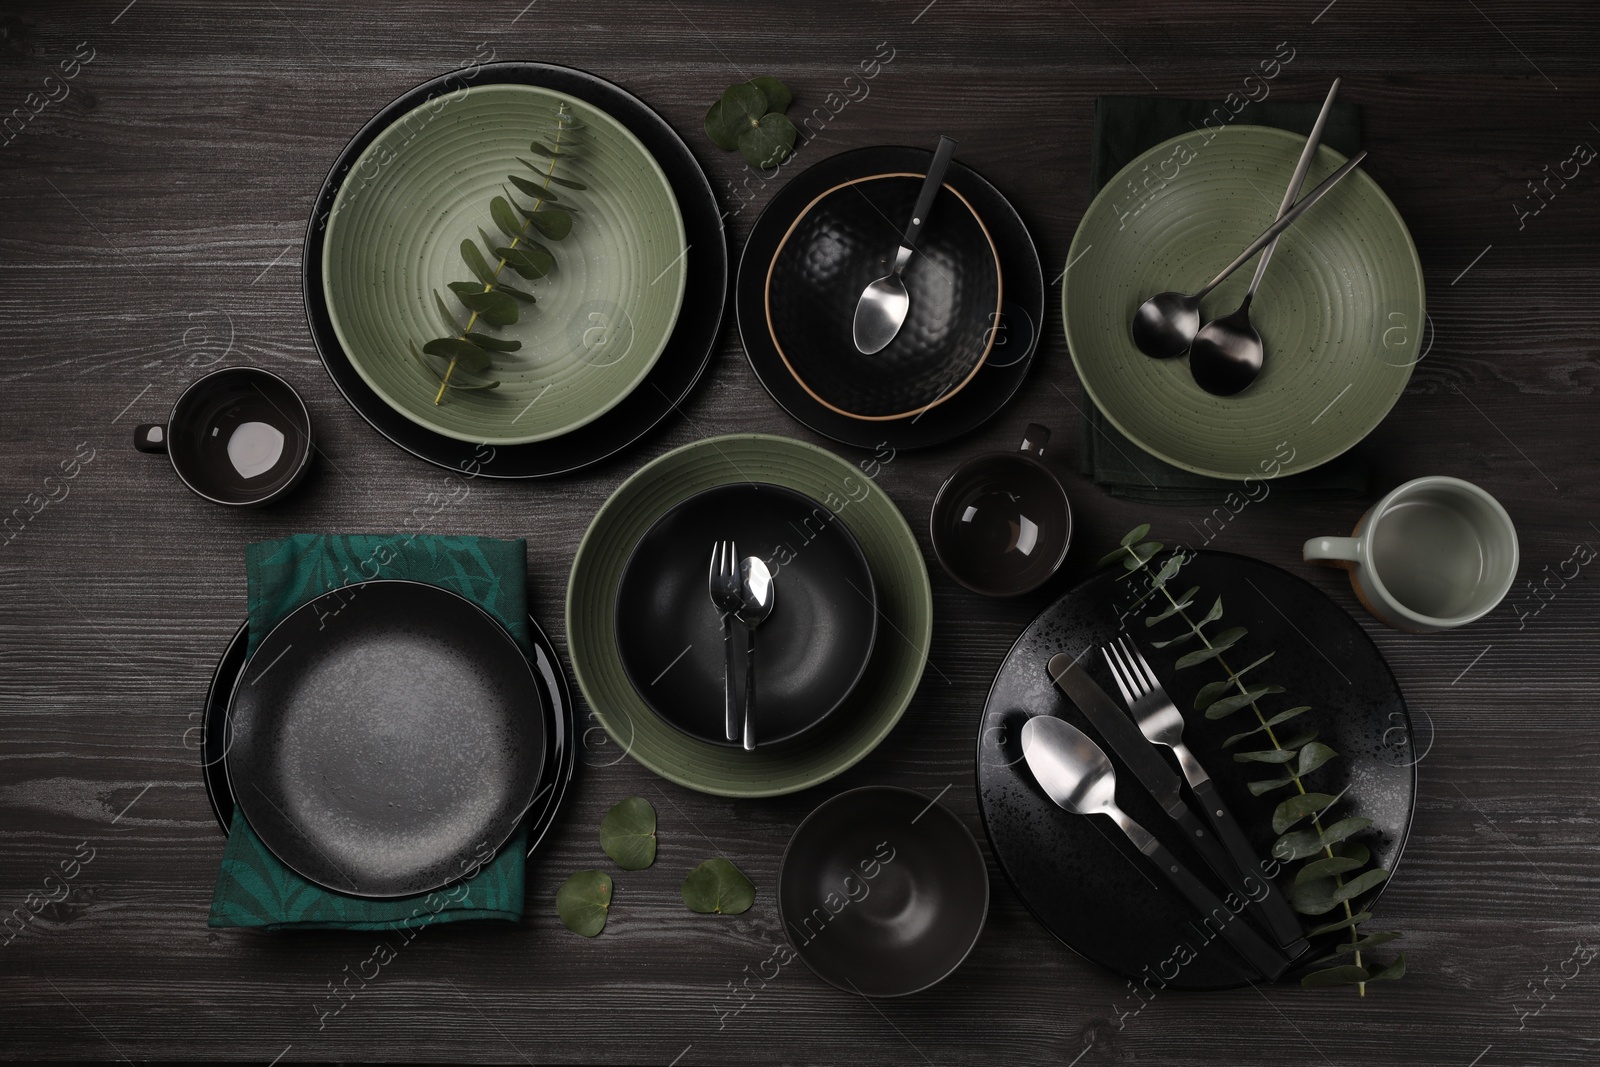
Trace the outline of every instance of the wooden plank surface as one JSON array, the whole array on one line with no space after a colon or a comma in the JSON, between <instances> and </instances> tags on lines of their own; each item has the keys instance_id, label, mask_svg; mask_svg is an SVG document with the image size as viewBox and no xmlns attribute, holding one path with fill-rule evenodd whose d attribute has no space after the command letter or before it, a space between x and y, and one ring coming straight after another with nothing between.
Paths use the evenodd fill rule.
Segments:
<instances>
[{"instance_id":1,"label":"wooden plank surface","mask_svg":"<svg viewBox=\"0 0 1600 1067\"><path fill-rule=\"evenodd\" d=\"M1483 622L1452 634L1413 638L1366 624L1402 683L1428 747L1410 846L1382 905L1384 926L1406 931L1411 976L1365 998L1284 988L1161 996L1133 1015L1125 986L1046 937L997 871L987 933L965 967L940 987L900 1002L864 1003L790 963L735 1015L728 994L783 941L772 896L781 848L802 815L841 788L886 781L937 793L981 837L970 759L986 687L1015 635L1119 533L1146 518L1178 537L1205 513L1112 500L1076 473L1077 387L1054 307L1035 373L1020 398L989 426L948 447L896 457L879 478L919 532L942 474L973 451L1012 446L1029 420L1050 424L1080 525L1067 570L1050 590L1009 603L975 599L935 569L934 665L903 724L869 758L834 783L785 799L735 803L682 790L589 742L570 810L530 870L528 915L517 928L428 930L339 1014L321 1020L329 986L371 953L369 935L254 935L204 925L222 842L206 803L190 731L214 661L244 613L243 545L296 530L392 530L440 476L380 439L338 396L311 347L300 302L299 247L313 196L334 155L363 120L411 85L487 53L587 67L640 95L683 132L722 195L735 252L772 188L732 195L747 173L700 132L703 110L730 81L773 72L812 107L886 41L894 61L799 154L797 165L861 145L962 139L960 154L1019 204L1054 278L1086 204L1092 103L1102 93L1223 97L1284 41L1296 51L1273 93L1315 101L1335 74L1363 110L1370 169L1407 218L1425 265L1435 343L1394 412L1365 445L1379 490L1426 472L1469 477L1502 499L1519 525L1523 580L1540 581L1584 543L1600 544L1595 390L1600 383L1600 193L1591 167L1521 224L1514 205L1579 142L1600 142L1600 37L1591 6L1545 0L1314 0L1308 3L928 0L739 5L698 0L408 5L117 1L11 5L0 21L0 118L74 56L93 56L0 151L0 514L45 491L58 496L0 550L0 911L11 911L81 847L94 850L69 894L0 950L0 1056L26 1058L425 1060L604 1063L1587 1064L1600 1060L1600 971L1570 962L1600 938L1599 708L1600 577L1591 565L1538 603L1525 588ZM323 455L295 498L264 513L228 514L183 492L161 461L131 451L130 425L163 415L199 362L215 359L278 371L307 397ZM566 568L594 510L638 464L708 432L770 429L818 441L771 404L749 370L729 322L711 372L678 419L620 458L554 483L476 484L438 529L529 538L531 596L559 648ZM608 805L631 793L650 797L661 815L661 855L653 869L626 877L604 937L589 942L560 929L549 900L566 873L596 862L595 826ZM1213 543L1299 572L1356 610L1338 576L1298 562L1301 540L1348 526L1364 504L1266 499L1232 521ZM762 888L756 907L737 919L694 920L676 899L683 870L714 850L732 857ZM69 483L44 482L75 456L92 456Z\"/></svg>"}]
</instances>

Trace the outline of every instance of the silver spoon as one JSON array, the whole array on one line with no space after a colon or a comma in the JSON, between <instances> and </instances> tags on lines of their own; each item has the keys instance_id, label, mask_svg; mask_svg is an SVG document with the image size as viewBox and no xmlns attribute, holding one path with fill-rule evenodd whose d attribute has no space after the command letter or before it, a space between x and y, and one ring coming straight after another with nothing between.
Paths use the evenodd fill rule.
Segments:
<instances>
[{"instance_id":1,"label":"silver spoon","mask_svg":"<svg viewBox=\"0 0 1600 1067\"><path fill-rule=\"evenodd\" d=\"M957 142L948 137L941 137L915 204L890 273L868 284L859 299L853 322L854 344L863 355L871 355L881 351L894 339L904 322L909 309L910 298L901 276L913 252L916 239L941 185Z\"/></svg>"},{"instance_id":2,"label":"silver spoon","mask_svg":"<svg viewBox=\"0 0 1600 1067\"><path fill-rule=\"evenodd\" d=\"M1262 251L1255 273L1240 305L1233 313L1213 320L1200 329L1190 348L1190 371L1197 384L1210 393L1221 396L1235 395L1249 386L1259 374L1264 361L1264 342L1249 320L1249 308L1277 246L1277 237ZM1337 77L1329 91L1293 172L1279 210L1280 216L1292 206L1298 196L1307 172L1320 144L1320 140L1341 82Z\"/></svg>"},{"instance_id":3,"label":"silver spoon","mask_svg":"<svg viewBox=\"0 0 1600 1067\"><path fill-rule=\"evenodd\" d=\"M1020 737L1022 750L1029 769L1049 797L1064 810L1081 815L1107 814L1132 842L1211 923L1220 923L1222 934L1249 964L1271 979L1288 969L1290 960L1241 919L1143 827L1119 809L1115 797L1115 769L1102 749L1074 725L1051 715L1037 715L1025 722Z\"/></svg>"},{"instance_id":4,"label":"silver spoon","mask_svg":"<svg viewBox=\"0 0 1600 1067\"><path fill-rule=\"evenodd\" d=\"M1200 300L1244 263L1277 237L1361 163L1367 153L1362 149L1280 217L1253 241L1222 271L1195 294L1189 295L1168 291L1149 298L1136 311L1132 324L1132 336L1135 344L1145 354L1155 358L1173 358L1188 350L1200 327L1199 312Z\"/></svg>"},{"instance_id":5,"label":"silver spoon","mask_svg":"<svg viewBox=\"0 0 1600 1067\"><path fill-rule=\"evenodd\" d=\"M756 747L753 722L756 699L755 665L756 629L771 613L775 600L775 587L771 573L765 563L758 557L751 556L743 559L740 565L741 583L740 593L741 603L737 616L748 630L746 673L746 693L742 741L744 750L753 751Z\"/></svg>"}]
</instances>

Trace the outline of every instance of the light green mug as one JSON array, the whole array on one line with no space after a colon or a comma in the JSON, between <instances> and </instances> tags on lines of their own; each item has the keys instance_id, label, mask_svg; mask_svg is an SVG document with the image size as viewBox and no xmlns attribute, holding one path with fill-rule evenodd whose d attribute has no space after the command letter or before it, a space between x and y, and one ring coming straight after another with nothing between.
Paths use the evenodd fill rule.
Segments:
<instances>
[{"instance_id":1,"label":"light green mug","mask_svg":"<svg viewBox=\"0 0 1600 1067\"><path fill-rule=\"evenodd\" d=\"M1389 626L1408 632L1436 632L1470 623L1491 611L1510 590L1518 566L1519 552L1515 528L1505 509L1488 492L1464 480L1439 475L1410 480L1391 491L1364 514L1350 537L1318 537L1304 542L1304 560L1347 569L1356 595L1368 612Z\"/></svg>"}]
</instances>

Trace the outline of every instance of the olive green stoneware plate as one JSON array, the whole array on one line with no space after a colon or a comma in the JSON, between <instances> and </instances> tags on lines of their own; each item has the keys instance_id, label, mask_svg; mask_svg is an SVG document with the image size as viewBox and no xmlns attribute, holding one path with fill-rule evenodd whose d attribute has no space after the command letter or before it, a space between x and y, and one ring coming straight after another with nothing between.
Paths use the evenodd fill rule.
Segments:
<instances>
[{"instance_id":1,"label":"olive green stoneware plate","mask_svg":"<svg viewBox=\"0 0 1600 1067\"><path fill-rule=\"evenodd\" d=\"M492 84L438 97L403 116L374 140L352 166L329 215L323 254L324 290L334 330L357 371L385 401L414 422L455 439L494 444L528 443L556 437L598 417L628 395L658 360L676 322L685 287L685 228L669 181L652 155L626 127L592 105L554 90L519 84ZM556 269L541 280L526 281L504 267L502 280L537 295L516 324L487 332L523 344L518 352L498 354L482 377L502 383L494 390L451 390L437 406L438 377L418 361L411 349L446 333L433 295L437 291L462 323L468 318L446 283L473 280L460 255L460 243L484 230L504 242L489 213L490 201L505 188L524 205L533 201L510 186L507 174L534 177L517 159L542 162L529 151L531 140L549 141L556 111L564 104L582 126L577 147L558 156L554 175L587 186L580 191L553 184L557 207L571 210L575 224L563 240L538 239L555 253Z\"/></svg>"},{"instance_id":2,"label":"olive green stoneware plate","mask_svg":"<svg viewBox=\"0 0 1600 1067\"><path fill-rule=\"evenodd\" d=\"M695 790L723 796L756 797L793 793L832 778L864 758L896 725L915 692L925 667L932 629L931 587L921 551L908 524L890 498L855 465L821 448L787 438L740 433L698 441L653 460L624 482L596 514L576 553L567 591L566 622L574 674L587 702L619 750L666 779ZM695 739L659 718L634 691L618 652L613 613L622 572L637 542L661 516L681 501L707 488L750 481L782 485L822 502L846 521L859 543L877 584L882 636L863 677L847 700L822 724L792 740L748 752ZM711 559L708 543L705 557L684 563L702 573ZM797 533L793 552L805 552L803 537ZM783 577L781 566L776 581L781 606Z\"/></svg>"},{"instance_id":3,"label":"olive green stoneware plate","mask_svg":"<svg viewBox=\"0 0 1600 1067\"><path fill-rule=\"evenodd\" d=\"M1268 352L1257 382L1236 397L1213 397L1193 382L1185 357L1159 361L1139 353L1129 335L1133 312L1144 299L1163 291L1195 292L1273 220L1306 138L1266 127L1240 126L1176 137L1143 153L1103 187L1081 221L1070 250L1062 300L1067 339L1078 374L1091 398L1117 428L1152 455L1195 473L1228 479L1288 475L1323 464L1358 443L1388 414L1409 380L1424 327L1424 286L1420 261L1409 233L1393 204L1367 174L1357 169L1284 234L1250 311ZM1203 301L1203 322L1236 309L1253 273L1254 263L1246 264ZM1321 146L1305 180L1309 191L1346 158Z\"/></svg>"}]
</instances>

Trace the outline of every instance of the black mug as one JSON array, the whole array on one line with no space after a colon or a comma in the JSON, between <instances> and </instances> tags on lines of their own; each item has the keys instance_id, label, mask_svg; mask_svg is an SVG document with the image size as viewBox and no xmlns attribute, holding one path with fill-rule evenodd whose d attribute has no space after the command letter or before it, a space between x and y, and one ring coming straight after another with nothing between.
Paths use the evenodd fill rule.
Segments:
<instances>
[{"instance_id":1,"label":"black mug","mask_svg":"<svg viewBox=\"0 0 1600 1067\"><path fill-rule=\"evenodd\" d=\"M135 429L134 444L139 451L166 454L180 480L192 491L210 502L229 507L258 507L280 499L296 486L308 467L313 446L309 412L298 394L282 378L258 368L236 367L215 371L193 382L177 400L166 424L142 424Z\"/></svg>"},{"instance_id":2,"label":"black mug","mask_svg":"<svg viewBox=\"0 0 1600 1067\"><path fill-rule=\"evenodd\" d=\"M1037 588L1054 574L1066 557L1072 534L1072 516L1067 494L1059 479L1040 458L1050 433L1044 426L1030 424L1018 451L988 453L964 462L946 479L934 501L930 517L930 534L938 561L955 580L972 591L995 597L1017 596Z\"/></svg>"}]
</instances>

